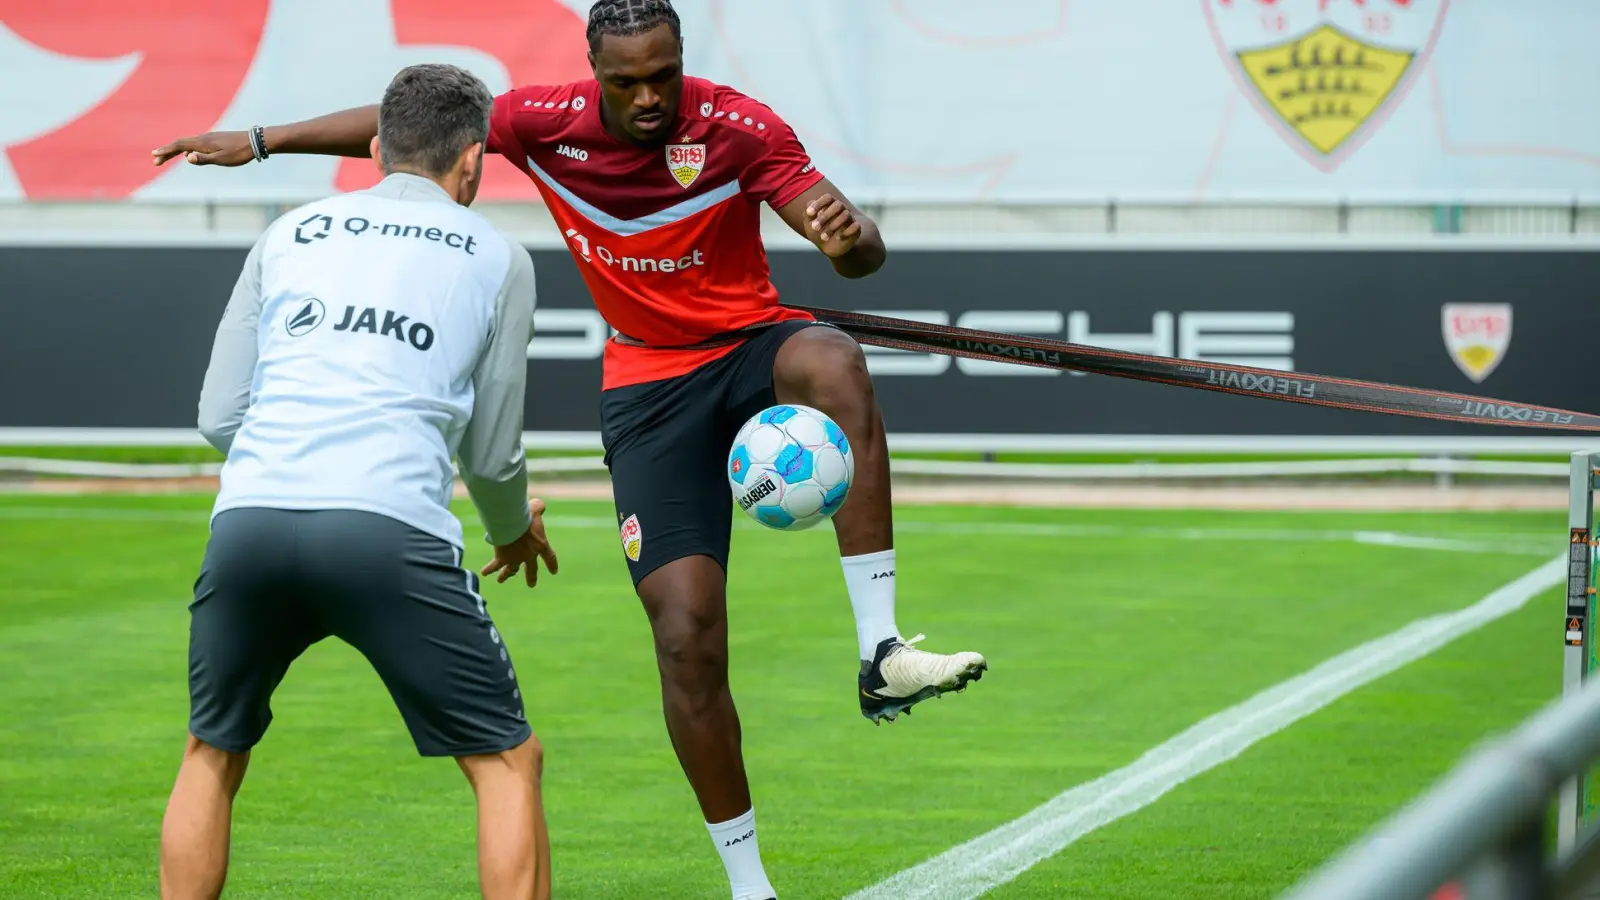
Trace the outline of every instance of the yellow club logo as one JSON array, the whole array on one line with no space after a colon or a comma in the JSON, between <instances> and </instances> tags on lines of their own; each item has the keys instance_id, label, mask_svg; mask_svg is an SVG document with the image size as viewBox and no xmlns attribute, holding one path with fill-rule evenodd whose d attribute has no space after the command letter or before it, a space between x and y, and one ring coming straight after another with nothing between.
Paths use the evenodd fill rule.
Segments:
<instances>
[{"instance_id":1,"label":"yellow club logo","mask_svg":"<svg viewBox=\"0 0 1600 900\"><path fill-rule=\"evenodd\" d=\"M1219 52L1247 97L1305 158L1325 171L1332 171L1375 131L1402 100L1426 65L1442 26L1450 0L1201 0Z\"/></svg>"},{"instance_id":2,"label":"yellow club logo","mask_svg":"<svg viewBox=\"0 0 1600 900\"><path fill-rule=\"evenodd\" d=\"M620 537L622 546L628 559L635 562L639 561L642 544L642 530L637 515L630 515L620 526Z\"/></svg>"},{"instance_id":3,"label":"yellow club logo","mask_svg":"<svg viewBox=\"0 0 1600 900\"><path fill-rule=\"evenodd\" d=\"M704 168L707 158L706 144L675 144L666 147L666 159L669 170L680 185L686 189L697 180Z\"/></svg>"}]
</instances>

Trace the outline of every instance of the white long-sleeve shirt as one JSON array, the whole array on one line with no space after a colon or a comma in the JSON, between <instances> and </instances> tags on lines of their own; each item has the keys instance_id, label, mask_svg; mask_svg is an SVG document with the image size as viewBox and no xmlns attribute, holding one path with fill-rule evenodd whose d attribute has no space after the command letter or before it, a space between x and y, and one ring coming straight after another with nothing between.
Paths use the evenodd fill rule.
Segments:
<instances>
[{"instance_id":1,"label":"white long-sleeve shirt","mask_svg":"<svg viewBox=\"0 0 1600 900\"><path fill-rule=\"evenodd\" d=\"M207 440L227 455L213 515L232 508L351 509L384 514L461 547L462 525L449 511L454 457L492 543L507 544L530 526L522 435L526 364L536 298L533 265L527 252L427 178L393 173L372 189L330 197L299 208L271 225L250 252L219 327L199 403L199 427Z\"/></svg>"}]
</instances>

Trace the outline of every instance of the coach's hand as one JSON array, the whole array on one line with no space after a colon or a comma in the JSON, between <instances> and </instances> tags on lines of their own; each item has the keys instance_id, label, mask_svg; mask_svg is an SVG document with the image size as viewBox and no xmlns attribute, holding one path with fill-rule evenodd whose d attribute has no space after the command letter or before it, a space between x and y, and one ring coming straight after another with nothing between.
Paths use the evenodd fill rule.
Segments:
<instances>
[{"instance_id":1,"label":"coach's hand","mask_svg":"<svg viewBox=\"0 0 1600 900\"><path fill-rule=\"evenodd\" d=\"M830 193L824 193L806 207L807 230L826 255L831 258L842 257L853 249L862 233L862 226L851 207Z\"/></svg>"},{"instance_id":2,"label":"coach's hand","mask_svg":"<svg viewBox=\"0 0 1600 900\"><path fill-rule=\"evenodd\" d=\"M228 167L240 166L254 159L248 135L245 131L220 131L179 139L152 152L154 164L158 166L179 155L184 155L189 163L196 165L216 165Z\"/></svg>"},{"instance_id":3,"label":"coach's hand","mask_svg":"<svg viewBox=\"0 0 1600 900\"><path fill-rule=\"evenodd\" d=\"M546 537L542 517L546 507L541 500L531 499L532 522L527 532L515 541L509 544L495 547L494 558L479 572L484 578L498 573L497 583L503 583L516 575L519 569L524 569L526 582L529 587L536 586L538 575L538 562L541 558L552 575L558 572L557 558Z\"/></svg>"}]
</instances>

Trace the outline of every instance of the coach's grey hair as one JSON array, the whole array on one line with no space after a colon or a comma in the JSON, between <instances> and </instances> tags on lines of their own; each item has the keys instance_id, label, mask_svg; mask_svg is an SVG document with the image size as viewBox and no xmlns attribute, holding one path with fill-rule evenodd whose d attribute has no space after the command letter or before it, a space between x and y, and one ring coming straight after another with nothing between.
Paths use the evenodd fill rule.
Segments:
<instances>
[{"instance_id":1,"label":"coach's grey hair","mask_svg":"<svg viewBox=\"0 0 1600 900\"><path fill-rule=\"evenodd\" d=\"M440 64L418 64L399 71L385 91L379 110L379 139L382 170L413 169L432 176L446 175L462 152L473 144L487 141L493 97L486 85L472 74L456 66Z\"/></svg>"}]
</instances>

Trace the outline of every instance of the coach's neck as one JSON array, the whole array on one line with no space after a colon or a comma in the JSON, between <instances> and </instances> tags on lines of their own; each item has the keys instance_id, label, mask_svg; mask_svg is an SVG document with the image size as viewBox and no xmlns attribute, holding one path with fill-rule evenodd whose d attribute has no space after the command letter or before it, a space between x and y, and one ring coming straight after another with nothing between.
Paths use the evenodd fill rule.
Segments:
<instances>
[{"instance_id":1,"label":"coach's neck","mask_svg":"<svg viewBox=\"0 0 1600 900\"><path fill-rule=\"evenodd\" d=\"M410 160L384 160L379 139L375 136L370 143L371 156L385 177L395 174L405 174L425 179L436 184L461 206L469 206L475 198L481 177L481 169L484 146L481 142L472 144L461 152L444 172L436 173Z\"/></svg>"}]
</instances>

